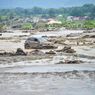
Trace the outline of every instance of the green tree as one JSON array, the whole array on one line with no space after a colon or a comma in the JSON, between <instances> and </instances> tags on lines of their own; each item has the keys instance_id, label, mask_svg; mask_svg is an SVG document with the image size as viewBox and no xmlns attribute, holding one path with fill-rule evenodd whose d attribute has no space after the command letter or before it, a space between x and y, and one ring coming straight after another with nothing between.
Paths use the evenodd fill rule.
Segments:
<instances>
[{"instance_id":1,"label":"green tree","mask_svg":"<svg viewBox=\"0 0 95 95\"><path fill-rule=\"evenodd\" d=\"M85 21L84 26L84 28L88 29L92 29L95 28L95 20L87 20L89 21Z\"/></svg>"}]
</instances>

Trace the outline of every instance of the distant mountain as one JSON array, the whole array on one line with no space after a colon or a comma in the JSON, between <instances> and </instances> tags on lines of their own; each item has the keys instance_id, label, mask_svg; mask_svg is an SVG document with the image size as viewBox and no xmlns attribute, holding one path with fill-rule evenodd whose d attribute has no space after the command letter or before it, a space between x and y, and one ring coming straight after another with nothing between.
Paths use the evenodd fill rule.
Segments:
<instances>
[{"instance_id":1,"label":"distant mountain","mask_svg":"<svg viewBox=\"0 0 95 95\"><path fill-rule=\"evenodd\" d=\"M48 8L54 8L65 7L80 6L81 6L85 4L92 4L90 3L95 4L95 0L0 0L0 8L14 8L18 7L27 8L31 8L35 6L39 7Z\"/></svg>"}]
</instances>

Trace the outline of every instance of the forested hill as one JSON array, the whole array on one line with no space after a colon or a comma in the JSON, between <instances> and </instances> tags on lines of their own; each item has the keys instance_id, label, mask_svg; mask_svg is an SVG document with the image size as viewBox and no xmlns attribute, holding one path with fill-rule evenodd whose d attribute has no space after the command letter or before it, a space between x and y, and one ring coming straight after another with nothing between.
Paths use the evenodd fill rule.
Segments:
<instances>
[{"instance_id":1,"label":"forested hill","mask_svg":"<svg viewBox=\"0 0 95 95\"><path fill-rule=\"evenodd\" d=\"M58 15L71 16L88 16L92 18L92 20L95 16L95 5L93 4L85 4L85 5L78 7L72 7L64 8L66 7L58 8L46 8L48 9L38 7L34 7L30 9L19 8L11 9L0 9L0 16L27 16L40 15L44 17L54 17Z\"/></svg>"}]
</instances>

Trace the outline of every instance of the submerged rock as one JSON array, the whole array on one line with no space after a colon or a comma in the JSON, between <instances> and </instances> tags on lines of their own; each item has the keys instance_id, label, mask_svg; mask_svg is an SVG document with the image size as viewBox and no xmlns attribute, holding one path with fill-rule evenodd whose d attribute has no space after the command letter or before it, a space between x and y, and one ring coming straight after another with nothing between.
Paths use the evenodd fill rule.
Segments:
<instances>
[{"instance_id":1,"label":"submerged rock","mask_svg":"<svg viewBox=\"0 0 95 95\"><path fill-rule=\"evenodd\" d=\"M57 52L61 52L70 53L75 53L76 51L69 46L65 46L63 49L59 50L57 50Z\"/></svg>"},{"instance_id":2,"label":"submerged rock","mask_svg":"<svg viewBox=\"0 0 95 95\"><path fill-rule=\"evenodd\" d=\"M55 64L65 64L65 62L61 61L57 63Z\"/></svg>"},{"instance_id":3,"label":"submerged rock","mask_svg":"<svg viewBox=\"0 0 95 95\"><path fill-rule=\"evenodd\" d=\"M18 48L16 52L7 52L5 51L0 53L0 56L11 56L24 55L28 55L20 48Z\"/></svg>"},{"instance_id":4,"label":"submerged rock","mask_svg":"<svg viewBox=\"0 0 95 95\"><path fill-rule=\"evenodd\" d=\"M80 60L72 60L70 61L68 60L64 63L69 64L79 64L84 62Z\"/></svg>"},{"instance_id":5,"label":"submerged rock","mask_svg":"<svg viewBox=\"0 0 95 95\"><path fill-rule=\"evenodd\" d=\"M2 52L4 53L0 53L0 56L14 56L15 54L16 53L6 52Z\"/></svg>"},{"instance_id":6,"label":"submerged rock","mask_svg":"<svg viewBox=\"0 0 95 95\"><path fill-rule=\"evenodd\" d=\"M80 60L65 60L65 62L63 61L61 61L55 64L79 64L84 62Z\"/></svg>"},{"instance_id":7,"label":"submerged rock","mask_svg":"<svg viewBox=\"0 0 95 95\"><path fill-rule=\"evenodd\" d=\"M86 30L82 33L94 33L95 32L95 28L91 29L93 30Z\"/></svg>"},{"instance_id":8,"label":"submerged rock","mask_svg":"<svg viewBox=\"0 0 95 95\"><path fill-rule=\"evenodd\" d=\"M53 49L58 48L52 45L44 45L43 44L42 49Z\"/></svg>"},{"instance_id":9,"label":"submerged rock","mask_svg":"<svg viewBox=\"0 0 95 95\"><path fill-rule=\"evenodd\" d=\"M44 55L45 53L37 49L36 50L29 52L29 55L33 54L34 55Z\"/></svg>"},{"instance_id":10,"label":"submerged rock","mask_svg":"<svg viewBox=\"0 0 95 95\"><path fill-rule=\"evenodd\" d=\"M73 33L69 34L65 37L76 37L77 35L77 37L81 35L83 33Z\"/></svg>"},{"instance_id":11,"label":"submerged rock","mask_svg":"<svg viewBox=\"0 0 95 95\"><path fill-rule=\"evenodd\" d=\"M48 51L50 52L46 52L46 54L56 54L56 52L52 50Z\"/></svg>"}]
</instances>

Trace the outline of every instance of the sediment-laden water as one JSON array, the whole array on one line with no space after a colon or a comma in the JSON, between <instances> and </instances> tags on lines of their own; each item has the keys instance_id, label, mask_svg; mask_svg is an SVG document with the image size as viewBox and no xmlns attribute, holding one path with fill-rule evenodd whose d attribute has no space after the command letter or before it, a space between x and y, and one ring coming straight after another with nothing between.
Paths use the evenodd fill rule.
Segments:
<instances>
[{"instance_id":1,"label":"sediment-laden water","mask_svg":"<svg viewBox=\"0 0 95 95\"><path fill-rule=\"evenodd\" d=\"M21 73L14 73L16 74L10 73L1 73L0 76L0 95L95 95L95 71L89 71L91 72L86 71L82 72L75 71L71 72L66 72L62 73L64 72L58 73L30 73L32 74L25 73L19 74Z\"/></svg>"}]
</instances>

